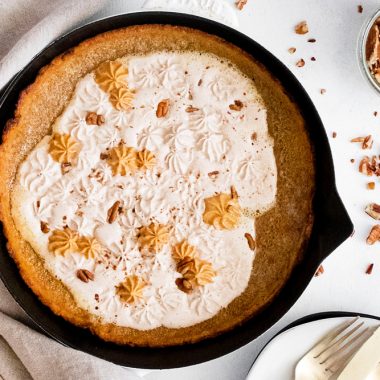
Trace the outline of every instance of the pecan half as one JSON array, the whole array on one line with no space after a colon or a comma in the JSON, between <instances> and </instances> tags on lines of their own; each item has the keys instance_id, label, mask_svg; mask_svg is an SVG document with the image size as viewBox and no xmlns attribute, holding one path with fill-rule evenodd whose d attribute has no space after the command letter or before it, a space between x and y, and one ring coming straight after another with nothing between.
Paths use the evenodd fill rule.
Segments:
<instances>
[{"instance_id":1,"label":"pecan half","mask_svg":"<svg viewBox=\"0 0 380 380\"><path fill-rule=\"evenodd\" d=\"M88 125L97 125L99 126L105 123L105 119L103 115L100 115L94 112L88 112L86 116L85 120Z\"/></svg>"},{"instance_id":2,"label":"pecan half","mask_svg":"<svg viewBox=\"0 0 380 380\"><path fill-rule=\"evenodd\" d=\"M85 269L80 269L76 271L77 278L81 280L83 282L87 283L94 280L94 274L91 272Z\"/></svg>"},{"instance_id":3,"label":"pecan half","mask_svg":"<svg viewBox=\"0 0 380 380\"><path fill-rule=\"evenodd\" d=\"M188 281L182 278L177 278L175 282L178 288L182 291L186 293L190 293L193 289L193 286L190 281Z\"/></svg>"},{"instance_id":4,"label":"pecan half","mask_svg":"<svg viewBox=\"0 0 380 380\"><path fill-rule=\"evenodd\" d=\"M119 211L120 201L116 201L111 207L108 211L107 216L108 217L107 219L108 223L112 224L116 219L119 213Z\"/></svg>"},{"instance_id":5,"label":"pecan half","mask_svg":"<svg viewBox=\"0 0 380 380\"><path fill-rule=\"evenodd\" d=\"M46 234L47 233L51 230L50 229L47 223L42 221L41 220L40 225L41 231Z\"/></svg>"},{"instance_id":6,"label":"pecan half","mask_svg":"<svg viewBox=\"0 0 380 380\"><path fill-rule=\"evenodd\" d=\"M380 205L379 205L375 203L370 203L372 204L367 205L365 209L365 212L374 219L376 220L380 220Z\"/></svg>"},{"instance_id":7,"label":"pecan half","mask_svg":"<svg viewBox=\"0 0 380 380\"><path fill-rule=\"evenodd\" d=\"M160 101L157 106L156 115L159 118L165 117L167 114L169 110L170 99L165 99L161 101Z\"/></svg>"},{"instance_id":8,"label":"pecan half","mask_svg":"<svg viewBox=\"0 0 380 380\"><path fill-rule=\"evenodd\" d=\"M253 251L255 250L256 246L255 240L253 238L251 234L247 233L244 234L246 235L244 235L247 240L249 248Z\"/></svg>"},{"instance_id":9,"label":"pecan half","mask_svg":"<svg viewBox=\"0 0 380 380\"><path fill-rule=\"evenodd\" d=\"M367 244L372 245L380 239L380 225L378 224L374 226L373 226L366 240Z\"/></svg>"}]
</instances>

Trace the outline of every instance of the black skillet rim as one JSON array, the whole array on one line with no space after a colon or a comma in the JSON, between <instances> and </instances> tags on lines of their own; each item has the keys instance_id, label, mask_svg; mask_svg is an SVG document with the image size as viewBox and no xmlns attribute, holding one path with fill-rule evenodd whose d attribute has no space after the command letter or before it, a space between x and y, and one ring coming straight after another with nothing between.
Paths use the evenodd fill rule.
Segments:
<instances>
[{"instance_id":1,"label":"black skillet rim","mask_svg":"<svg viewBox=\"0 0 380 380\"><path fill-rule=\"evenodd\" d=\"M74 326L55 315L41 303L23 281L14 262L7 253L4 234L0 234L0 277L16 301L45 333L63 344L115 363L130 367L164 369L193 365L214 359L238 349L258 337L276 323L290 308L304 291L322 260L352 234L353 226L336 190L333 163L327 137L321 120L311 100L302 86L294 76L279 60L257 43L245 35L225 25L193 15L170 12L140 12L120 15L96 21L74 30L54 41L33 59L9 84L0 101L0 120L7 120L12 117L19 93L33 81L39 69L50 62L53 58L86 39L106 31L132 25L147 24L167 24L192 27L218 36L240 47L266 66L282 84L288 93L300 107L314 148L316 160L316 193L314 201L315 222L310 240L305 250L304 256L279 294L271 305L248 321L232 330L217 337L194 344L162 348L148 348L121 346L105 342L93 335L88 331Z\"/></svg>"}]
</instances>

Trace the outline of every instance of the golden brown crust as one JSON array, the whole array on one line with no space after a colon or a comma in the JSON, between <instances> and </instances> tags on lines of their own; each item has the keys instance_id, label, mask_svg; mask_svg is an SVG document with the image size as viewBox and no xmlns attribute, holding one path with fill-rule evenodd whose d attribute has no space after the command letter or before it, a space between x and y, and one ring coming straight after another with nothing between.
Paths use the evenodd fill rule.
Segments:
<instances>
[{"instance_id":1,"label":"golden brown crust","mask_svg":"<svg viewBox=\"0 0 380 380\"><path fill-rule=\"evenodd\" d=\"M276 80L259 64L238 48L216 37L189 28L160 25L140 25L116 30L101 34L84 42L56 58L41 70L34 83L21 93L13 119L7 122L3 135L3 143L0 147L0 218L3 222L9 251L19 268L24 280L39 298L57 314L76 325L88 328L103 339L121 344L145 346L162 346L195 342L231 329L249 318L270 303L285 283L302 253L304 243L308 239L312 222L311 204L314 188L314 167L312 151L300 112ZM256 220L257 242L256 257L249 284L245 292L213 318L193 326L179 329L171 329L162 327L147 331L142 331L101 322L97 317L78 307L69 290L44 267L43 259L37 254L18 232L12 213L11 197L13 185L19 164L42 138L51 131L51 125L67 104L79 79L106 60L113 60L124 55L144 53L162 50L196 50L210 52L230 60L254 81L267 109L269 131L275 140L274 149L278 171L278 190L276 206Z\"/></svg>"}]
</instances>

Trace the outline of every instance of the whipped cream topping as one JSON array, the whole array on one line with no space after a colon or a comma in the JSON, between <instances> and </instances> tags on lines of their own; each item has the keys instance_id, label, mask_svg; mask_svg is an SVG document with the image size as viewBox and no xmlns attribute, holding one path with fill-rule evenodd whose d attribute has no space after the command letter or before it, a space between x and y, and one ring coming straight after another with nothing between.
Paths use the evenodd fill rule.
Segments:
<instances>
[{"instance_id":1,"label":"whipped cream topping","mask_svg":"<svg viewBox=\"0 0 380 380\"><path fill-rule=\"evenodd\" d=\"M19 169L15 206L22 220L19 227L23 235L43 258L46 266L72 293L79 306L98 316L105 321L142 330L163 326L174 328L189 326L212 317L244 291L248 284L255 254L248 246L245 233L255 236L255 216L268 210L275 203L277 174L272 140L268 134L265 107L251 80L246 77L230 62L206 53L165 52L141 56L130 56L119 59L128 70L128 87L134 91L133 108L126 111L116 110L109 101L109 96L97 84L92 72L79 81L69 104L53 126L53 133L68 134L82 145L76 164L66 174L48 152L51 136L46 136L29 155ZM187 295L176 286L179 276L172 254L172 246L185 239L196 248L200 258L210 262L217 275L212 283L199 287ZM234 230L219 230L203 222L204 199L221 192L229 193L232 185L236 188L244 215ZM77 252L56 256L47 248L51 231L66 226L84 236L93 236L104 246L104 253L98 258L86 258ZM114 174L101 155L121 143L139 150L148 148L156 156L156 165L152 170L140 171L123 176ZM140 227L149 225L152 221L172 226L168 243L156 254L144 255L139 250L137 235ZM123 303L116 293L116 288L126 277L135 275L144 280L143 300L132 304ZM117 200L123 211L113 224L107 221L107 212ZM101 113L105 121L102 125L88 125L85 119L89 112ZM170 99L169 113L160 119L156 115L157 104L164 99ZM94 280L85 283L75 275L80 268L94 273ZM244 104L240 110L229 108L237 100ZM44 233L40 229L41 221L48 225L50 232Z\"/></svg>"}]
</instances>

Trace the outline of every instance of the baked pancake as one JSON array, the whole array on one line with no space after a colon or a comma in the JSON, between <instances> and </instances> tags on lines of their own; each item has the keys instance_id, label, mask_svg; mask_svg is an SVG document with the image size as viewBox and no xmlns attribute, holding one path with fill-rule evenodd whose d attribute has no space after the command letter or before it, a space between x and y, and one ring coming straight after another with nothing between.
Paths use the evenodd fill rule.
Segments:
<instances>
[{"instance_id":1,"label":"baked pancake","mask_svg":"<svg viewBox=\"0 0 380 380\"><path fill-rule=\"evenodd\" d=\"M267 306L281 289L302 254L311 230L314 177L313 155L301 113L279 84L264 67L238 48L214 36L188 28L159 25L144 25L107 32L85 41L70 51L58 57L40 72L34 83L22 93L13 119L8 122L1 147L0 173L1 215L10 253L16 262L25 281L40 299L57 314L76 325L88 328L103 339L122 344L149 346L163 346L195 342L231 329Z\"/></svg>"}]
</instances>

